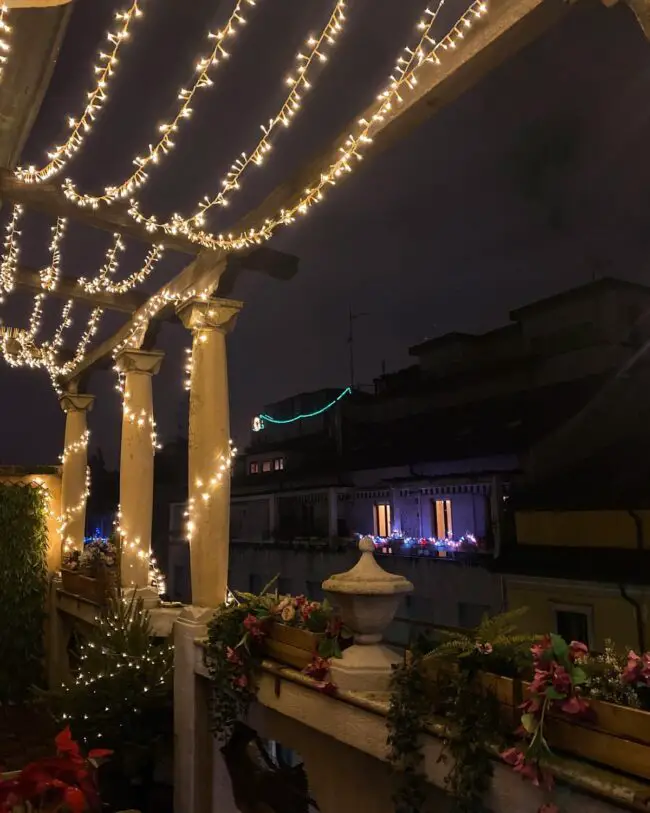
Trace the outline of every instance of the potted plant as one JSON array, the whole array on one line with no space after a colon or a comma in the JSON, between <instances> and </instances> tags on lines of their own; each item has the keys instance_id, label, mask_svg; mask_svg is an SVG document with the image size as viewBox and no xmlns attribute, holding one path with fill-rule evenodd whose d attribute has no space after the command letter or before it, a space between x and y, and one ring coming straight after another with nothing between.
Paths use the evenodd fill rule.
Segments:
<instances>
[{"instance_id":1,"label":"potted plant","mask_svg":"<svg viewBox=\"0 0 650 813\"><path fill-rule=\"evenodd\" d=\"M83 551L75 550L68 551L64 555L62 565L62 584L65 591L71 593L98 604L104 604L111 589L115 585L117 570L118 558L117 549L111 540L95 539L84 546Z\"/></svg>"}]
</instances>

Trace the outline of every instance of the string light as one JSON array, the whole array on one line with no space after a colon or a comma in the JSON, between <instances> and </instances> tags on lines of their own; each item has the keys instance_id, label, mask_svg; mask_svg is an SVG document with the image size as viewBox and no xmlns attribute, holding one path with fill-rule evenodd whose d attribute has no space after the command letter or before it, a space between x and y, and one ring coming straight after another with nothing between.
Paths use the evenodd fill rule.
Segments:
<instances>
[{"instance_id":1,"label":"string light","mask_svg":"<svg viewBox=\"0 0 650 813\"><path fill-rule=\"evenodd\" d=\"M307 413L302 413L287 419L278 419L264 413L254 418L252 427L254 431L261 431L264 427L266 422L278 425L284 425L293 423L301 420L319 416L333 407L346 396L352 392L351 387L346 387L338 396L322 407L317 410Z\"/></svg>"},{"instance_id":2,"label":"string light","mask_svg":"<svg viewBox=\"0 0 650 813\"><path fill-rule=\"evenodd\" d=\"M17 268L19 255L19 238L21 233L18 229L18 225L24 211L23 207L17 204L13 206L12 215L9 222L6 227L6 234L4 242L2 259L0 263L0 290L10 293L14 289L15 276ZM4 298L0 295L0 303L4 302Z\"/></svg>"},{"instance_id":3,"label":"string light","mask_svg":"<svg viewBox=\"0 0 650 813\"><path fill-rule=\"evenodd\" d=\"M117 294L123 294L145 281L149 277L164 254L164 247L161 243L153 246L146 256L142 268L118 283L105 282L104 290L110 293Z\"/></svg>"},{"instance_id":4,"label":"string light","mask_svg":"<svg viewBox=\"0 0 650 813\"><path fill-rule=\"evenodd\" d=\"M222 483L224 479L231 471L233 461L238 451L233 446L230 439L228 451L223 454L219 455L216 468L213 474L205 480L196 477L194 485L199 491L200 505L206 506L210 502L215 491ZM196 514L199 509L196 498L192 496L188 501L188 506L185 512L186 524L186 541L191 542L196 525Z\"/></svg>"},{"instance_id":5,"label":"string light","mask_svg":"<svg viewBox=\"0 0 650 813\"><path fill-rule=\"evenodd\" d=\"M232 163L229 171L221 181L222 190L212 198L206 195L198 205L197 212L188 219L183 219L178 213L172 216L170 229L185 233L189 230L203 225L205 213L215 205L227 207L229 196L240 187L241 177L250 166L261 166L272 147L271 138L275 130L281 125L288 128L302 104L302 96L311 86L311 71L316 64L327 62L329 49L334 45L338 36L343 30L345 19L345 0L337 0L326 24L318 37L310 36L306 42L307 54L299 52L296 57L296 67L293 73L286 77L286 83L291 89L273 118L265 125L260 125L263 135L250 155L244 152ZM130 211L131 215L139 223L156 226L156 217L148 217L139 213L138 202L132 201Z\"/></svg>"},{"instance_id":6,"label":"string light","mask_svg":"<svg viewBox=\"0 0 650 813\"><path fill-rule=\"evenodd\" d=\"M359 118L355 131L349 135L339 150L337 159L321 171L315 185L305 188L296 203L287 208L282 208L273 216L266 219L261 226L251 228L238 234L216 235L203 231L187 231L187 237L207 248L228 251L238 250L266 242L279 226L292 224L298 215L306 215L310 208L324 199L327 187L336 185L339 178L353 171L355 163L362 160L363 154L372 142L374 132L391 113L393 107L403 104L405 96L414 90L417 83L417 71L426 63L440 65L442 52L455 50L469 28L488 11L484 0L475 0L461 16L442 40L436 41L429 35L443 1L441 0L436 11L426 10L417 27L423 33L414 49L406 46L386 87L379 95L374 109L369 118ZM151 233L161 228L171 235L179 231L175 222L160 224L141 215L135 209L130 213L137 221L143 223Z\"/></svg>"},{"instance_id":7,"label":"string light","mask_svg":"<svg viewBox=\"0 0 650 813\"><path fill-rule=\"evenodd\" d=\"M119 282L112 281L119 267L119 256L126 248L120 233L114 233L113 238L113 243L106 252L104 265L97 276L91 279L82 277L78 279L78 284L85 292L92 293L105 292L115 294L122 294L136 287L147 279L155 269L157 264L164 254L164 247L161 243L154 245L147 254L140 269Z\"/></svg>"},{"instance_id":8,"label":"string light","mask_svg":"<svg viewBox=\"0 0 650 813\"><path fill-rule=\"evenodd\" d=\"M58 284L60 272L60 246L67 228L67 218L58 217L55 226L51 227L52 238L49 249L51 257L49 266L39 272L42 288L48 291L54 291Z\"/></svg>"},{"instance_id":9,"label":"string light","mask_svg":"<svg viewBox=\"0 0 650 813\"><path fill-rule=\"evenodd\" d=\"M11 28L6 22L9 12L7 5L3 4L0 7L0 80L2 79L10 50L9 36L11 32Z\"/></svg>"},{"instance_id":10,"label":"string light","mask_svg":"<svg viewBox=\"0 0 650 813\"><path fill-rule=\"evenodd\" d=\"M116 232L113 236L113 243L106 252L105 261L98 275L93 280L88 280L83 277L79 278L78 283L87 293L96 293L105 289L109 283L109 279L115 274L118 269L119 264L118 255L125 250L126 246L122 240L122 235Z\"/></svg>"},{"instance_id":11,"label":"string light","mask_svg":"<svg viewBox=\"0 0 650 813\"><path fill-rule=\"evenodd\" d=\"M60 457L61 464L64 464L71 456L87 449L90 436L90 432L86 429L79 440L71 443L65 446L63 452Z\"/></svg>"},{"instance_id":12,"label":"string light","mask_svg":"<svg viewBox=\"0 0 650 813\"><path fill-rule=\"evenodd\" d=\"M146 168L152 163L156 164L174 148L175 144L172 138L178 131L185 120L189 119L193 111L191 105L196 94L200 89L212 86L214 81L210 78L210 71L230 56L223 46L228 37L234 37L237 32L247 21L241 12L246 5L255 6L257 0L237 0L226 24L215 32L208 32L208 40L216 42L209 53L199 58L196 64L197 77L189 89L183 88L177 93L180 103L174 116L170 121L162 123L158 128L161 135L156 143L149 146L148 154L134 157L133 164L137 167L126 179L116 186L107 187L102 195L95 196L79 193L70 179L66 179L63 186L66 197L78 205L97 208L101 202L110 203L120 198L128 197L145 184L149 177Z\"/></svg>"},{"instance_id":13,"label":"string light","mask_svg":"<svg viewBox=\"0 0 650 813\"><path fill-rule=\"evenodd\" d=\"M58 532L63 541L63 552L66 553L73 549L74 545L74 541L71 537L66 535L70 525L85 509L90 496L91 484L91 477L90 468L86 466L86 471L84 491L80 499L75 505L64 510L58 517Z\"/></svg>"},{"instance_id":14,"label":"string light","mask_svg":"<svg viewBox=\"0 0 650 813\"><path fill-rule=\"evenodd\" d=\"M118 54L123 43L129 36L129 29L134 18L142 16L142 12L139 7L138 0L134 0L129 9L115 13L115 19L118 25L106 34L111 47L108 53L100 52L94 70L96 76L95 87L88 93L85 109L79 118L68 117L68 123L71 131L64 143L56 146L47 154L49 161L41 167L16 168L15 174L20 180L29 183L41 183L58 174L69 161L81 148L94 123L95 119L108 98L107 90L110 79L114 76L118 62Z\"/></svg>"},{"instance_id":15,"label":"string light","mask_svg":"<svg viewBox=\"0 0 650 813\"><path fill-rule=\"evenodd\" d=\"M184 389L188 392L191 388L191 375L193 362L192 359L192 348L185 348L186 360L185 359L184 372L185 377L184 380Z\"/></svg>"}]
</instances>

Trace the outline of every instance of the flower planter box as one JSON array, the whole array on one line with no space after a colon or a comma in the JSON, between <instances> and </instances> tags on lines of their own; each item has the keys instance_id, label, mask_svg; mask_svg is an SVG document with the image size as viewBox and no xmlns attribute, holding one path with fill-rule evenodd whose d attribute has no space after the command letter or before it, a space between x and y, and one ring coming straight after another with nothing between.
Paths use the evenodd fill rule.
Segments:
<instances>
[{"instance_id":1,"label":"flower planter box","mask_svg":"<svg viewBox=\"0 0 650 813\"><path fill-rule=\"evenodd\" d=\"M115 572L104 568L97 571L94 575L88 572L68 570L64 568L61 572L63 589L67 592L78 596L88 601L101 605L105 603L109 592L115 583Z\"/></svg>"},{"instance_id":2,"label":"flower planter box","mask_svg":"<svg viewBox=\"0 0 650 813\"><path fill-rule=\"evenodd\" d=\"M302 629L275 622L270 625L268 634L264 642L264 648L270 657L280 662L301 670L310 664L314 655L318 650L319 643L324 637L324 633L315 633Z\"/></svg>"},{"instance_id":3,"label":"flower planter box","mask_svg":"<svg viewBox=\"0 0 650 813\"><path fill-rule=\"evenodd\" d=\"M644 779L650 779L650 713L642 710L618 705L604 701L591 699L589 703L591 715L583 718L552 712L546 720L545 732L548 743L553 748ZM529 684L524 684L524 693L526 688Z\"/></svg>"}]
</instances>

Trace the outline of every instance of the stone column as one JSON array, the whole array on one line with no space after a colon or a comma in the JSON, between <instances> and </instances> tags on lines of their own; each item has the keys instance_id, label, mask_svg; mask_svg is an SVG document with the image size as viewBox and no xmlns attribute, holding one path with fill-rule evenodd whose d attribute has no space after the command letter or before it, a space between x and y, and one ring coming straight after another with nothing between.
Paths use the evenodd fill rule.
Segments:
<instances>
[{"instance_id":1,"label":"stone column","mask_svg":"<svg viewBox=\"0 0 650 813\"><path fill-rule=\"evenodd\" d=\"M121 578L123 587L136 589L143 597L147 606L157 603L157 597L154 590L148 588L149 557L151 548L153 501L155 441L152 390L152 376L158 372L164 354L156 351L126 350L117 355L116 367L124 376L123 410L120 467L120 528L122 539Z\"/></svg>"},{"instance_id":2,"label":"stone column","mask_svg":"<svg viewBox=\"0 0 650 813\"><path fill-rule=\"evenodd\" d=\"M59 400L62 409L66 415L64 451L61 457L62 467L61 520L61 536L64 550L83 549L85 526L87 494L87 448L88 442L87 413L93 406L95 396L83 394L64 393Z\"/></svg>"},{"instance_id":3,"label":"stone column","mask_svg":"<svg viewBox=\"0 0 650 813\"><path fill-rule=\"evenodd\" d=\"M190 384L189 425L189 518L187 532L190 548L192 603L199 606L214 607L224 601L227 587L230 507L230 434L226 334L233 328L243 302L217 298L191 301L178 308L178 316L193 335Z\"/></svg>"}]
</instances>

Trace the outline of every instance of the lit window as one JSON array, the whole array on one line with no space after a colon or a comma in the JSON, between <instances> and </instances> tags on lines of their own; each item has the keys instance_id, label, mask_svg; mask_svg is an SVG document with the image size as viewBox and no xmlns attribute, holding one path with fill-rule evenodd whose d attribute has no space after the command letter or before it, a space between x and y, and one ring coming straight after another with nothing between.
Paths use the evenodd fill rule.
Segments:
<instances>
[{"instance_id":1,"label":"lit window","mask_svg":"<svg viewBox=\"0 0 650 813\"><path fill-rule=\"evenodd\" d=\"M284 469L284 458L280 457L281 458L275 458L273 462L273 467L275 471L279 471Z\"/></svg>"},{"instance_id":2,"label":"lit window","mask_svg":"<svg viewBox=\"0 0 650 813\"><path fill-rule=\"evenodd\" d=\"M452 520L452 511L451 500L432 500L433 526L433 530L435 538L440 539L445 539L453 534Z\"/></svg>"},{"instance_id":3,"label":"lit window","mask_svg":"<svg viewBox=\"0 0 650 813\"><path fill-rule=\"evenodd\" d=\"M391 535L391 508L390 504L376 504L374 507L374 536L387 537Z\"/></svg>"},{"instance_id":4,"label":"lit window","mask_svg":"<svg viewBox=\"0 0 650 813\"><path fill-rule=\"evenodd\" d=\"M249 473L252 474L256 474L260 471L258 462L255 461L250 463L249 469Z\"/></svg>"},{"instance_id":5,"label":"lit window","mask_svg":"<svg viewBox=\"0 0 650 813\"><path fill-rule=\"evenodd\" d=\"M271 460L267 460L262 462L262 472L268 472L272 471L272 462Z\"/></svg>"}]
</instances>

